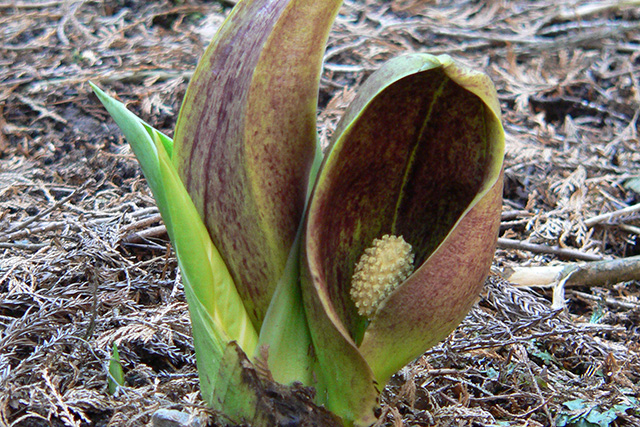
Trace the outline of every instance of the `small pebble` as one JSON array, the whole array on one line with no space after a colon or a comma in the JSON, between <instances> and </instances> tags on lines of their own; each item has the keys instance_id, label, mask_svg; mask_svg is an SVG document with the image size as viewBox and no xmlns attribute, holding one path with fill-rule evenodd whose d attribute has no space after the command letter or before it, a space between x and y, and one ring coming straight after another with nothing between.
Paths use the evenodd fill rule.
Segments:
<instances>
[{"instance_id":1,"label":"small pebble","mask_svg":"<svg viewBox=\"0 0 640 427\"><path fill-rule=\"evenodd\" d=\"M192 419L188 413L182 412L177 410L163 409L158 409L152 416L151 423L152 427L201 427L200 421L197 419Z\"/></svg>"}]
</instances>

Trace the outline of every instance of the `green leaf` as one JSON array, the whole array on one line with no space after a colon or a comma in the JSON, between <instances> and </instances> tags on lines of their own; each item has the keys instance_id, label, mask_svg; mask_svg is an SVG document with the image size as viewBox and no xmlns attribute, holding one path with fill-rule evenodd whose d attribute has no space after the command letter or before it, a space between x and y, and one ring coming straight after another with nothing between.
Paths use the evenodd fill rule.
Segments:
<instances>
[{"instance_id":1,"label":"green leaf","mask_svg":"<svg viewBox=\"0 0 640 427\"><path fill-rule=\"evenodd\" d=\"M110 97L94 84L90 84L94 92L125 135L142 167L144 174L157 202L166 204L164 191L162 191L162 180L161 173L158 166L158 153L152 140L151 133L152 128L132 113L121 103ZM162 140L166 141L169 138L163 135ZM169 143L170 148L172 144Z\"/></svg>"},{"instance_id":2,"label":"green leaf","mask_svg":"<svg viewBox=\"0 0 640 427\"><path fill-rule=\"evenodd\" d=\"M603 412L598 411L596 408L593 408L586 417L586 421L587 421L601 427L609 427L611 424L617 417L615 410L611 409Z\"/></svg>"},{"instance_id":3,"label":"green leaf","mask_svg":"<svg viewBox=\"0 0 640 427\"><path fill-rule=\"evenodd\" d=\"M627 179L623 185L623 187L632 191L638 194L640 194L640 177L634 177Z\"/></svg>"},{"instance_id":4,"label":"green leaf","mask_svg":"<svg viewBox=\"0 0 640 427\"><path fill-rule=\"evenodd\" d=\"M606 313L605 307L603 303L603 301L598 301L598 303L596 307L593 311L590 317L589 322L589 323L593 323L595 324L599 323Z\"/></svg>"},{"instance_id":5,"label":"green leaf","mask_svg":"<svg viewBox=\"0 0 640 427\"><path fill-rule=\"evenodd\" d=\"M557 360L552 354L545 350L540 348L532 342L527 345L527 350L529 354L542 360L546 365L550 365L551 363L561 366Z\"/></svg>"},{"instance_id":6,"label":"green leaf","mask_svg":"<svg viewBox=\"0 0 640 427\"><path fill-rule=\"evenodd\" d=\"M309 386L312 382L312 370L313 358L309 349L311 345L311 340L303 305L299 282L299 256L300 240L299 235L294 242L283 276L273 295L271 304L266 314L259 337L258 352L264 347L268 349L268 365L274 379L279 383L288 384L298 381Z\"/></svg>"},{"instance_id":7,"label":"green leaf","mask_svg":"<svg viewBox=\"0 0 640 427\"><path fill-rule=\"evenodd\" d=\"M174 162L216 245L223 255L256 329L260 328L276 288L283 274L303 212L309 174L316 149L316 110L321 63L330 28L342 0L256 0L239 2L216 35L201 60L189 85L175 131Z\"/></svg>"},{"instance_id":8,"label":"green leaf","mask_svg":"<svg viewBox=\"0 0 640 427\"><path fill-rule=\"evenodd\" d=\"M609 427L618 418L618 414L634 407L633 402L625 403L616 405L612 408L603 411L598 405L586 403L583 399L576 399L567 402L563 402L563 406L570 410L567 412L561 412L558 417L556 425L560 427L566 426L579 427Z\"/></svg>"},{"instance_id":9,"label":"green leaf","mask_svg":"<svg viewBox=\"0 0 640 427\"><path fill-rule=\"evenodd\" d=\"M585 409L586 407L585 403L583 399L575 399L573 400L564 402L561 404L569 409L569 410L574 411Z\"/></svg>"},{"instance_id":10,"label":"green leaf","mask_svg":"<svg viewBox=\"0 0 640 427\"><path fill-rule=\"evenodd\" d=\"M172 146L170 139L144 123L125 108L123 104L110 97L94 85L92 86L97 96L122 130L141 164L143 172L153 193L177 256L182 275L190 312L203 397L212 399L215 394L215 377L228 342L235 341L247 351L253 354L257 345L257 336L224 262L211 240L165 149Z\"/></svg>"},{"instance_id":11,"label":"green leaf","mask_svg":"<svg viewBox=\"0 0 640 427\"><path fill-rule=\"evenodd\" d=\"M118 387L124 385L124 374L122 366L120 360L120 358L116 343L114 341L112 348L112 352L109 364L108 391L111 396L116 393Z\"/></svg>"}]
</instances>

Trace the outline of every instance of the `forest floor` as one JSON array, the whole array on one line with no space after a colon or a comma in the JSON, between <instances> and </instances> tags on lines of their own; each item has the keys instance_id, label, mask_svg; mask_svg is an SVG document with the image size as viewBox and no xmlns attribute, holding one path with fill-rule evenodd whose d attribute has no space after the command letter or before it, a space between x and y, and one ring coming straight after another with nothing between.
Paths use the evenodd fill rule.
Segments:
<instances>
[{"instance_id":1,"label":"forest floor","mask_svg":"<svg viewBox=\"0 0 640 427\"><path fill-rule=\"evenodd\" d=\"M153 126L170 135L190 77L207 44L231 8L232 3L192 0L143 2L138 0L0 1L0 426L144 426L159 408L178 409L208 421L214 419L200 398L189 319L177 264L141 170L125 139L90 90L89 81L96 83ZM502 1L346 0L330 36L321 83L318 131L325 144L358 85L385 60L409 52L445 53L490 75L497 86L507 138L502 226L493 272L506 277L512 269L629 258L639 254L640 144L637 133L640 110L640 6L638 1ZM570 281L553 289L517 287L494 275L465 321L450 337L396 375L384 392L377 426L640 426L640 282L632 280ZM111 345L118 345L126 384L114 396L107 392L107 371Z\"/></svg>"}]
</instances>

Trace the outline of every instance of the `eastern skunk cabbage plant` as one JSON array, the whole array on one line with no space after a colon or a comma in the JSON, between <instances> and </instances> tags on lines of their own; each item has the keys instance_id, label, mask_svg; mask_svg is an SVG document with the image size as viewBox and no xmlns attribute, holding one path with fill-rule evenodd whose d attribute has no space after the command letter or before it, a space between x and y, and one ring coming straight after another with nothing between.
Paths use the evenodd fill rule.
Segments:
<instances>
[{"instance_id":1,"label":"eastern skunk cabbage plant","mask_svg":"<svg viewBox=\"0 0 640 427\"><path fill-rule=\"evenodd\" d=\"M125 134L139 160L162 215L178 259L191 316L202 397L231 424L273 425L286 423L275 415L277 402L268 404L265 389L280 384L279 397L302 384L313 405L329 410L327 425L371 425L380 391L395 372L447 336L467 314L486 277L493 256L500 219L504 139L497 96L488 76L455 63L450 57L413 54L390 60L368 78L342 118L323 157L317 141L315 118L322 59L329 30L341 4L341 0L242 0L237 4L212 41L191 79L178 119L173 140L143 122L95 86L94 91Z\"/></svg>"}]
</instances>

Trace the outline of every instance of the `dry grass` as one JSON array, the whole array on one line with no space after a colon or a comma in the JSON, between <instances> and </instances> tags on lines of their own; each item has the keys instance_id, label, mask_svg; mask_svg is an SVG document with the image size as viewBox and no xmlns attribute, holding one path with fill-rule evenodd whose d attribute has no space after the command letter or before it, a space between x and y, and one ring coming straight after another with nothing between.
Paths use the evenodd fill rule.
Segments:
<instances>
[{"instance_id":1,"label":"dry grass","mask_svg":"<svg viewBox=\"0 0 640 427\"><path fill-rule=\"evenodd\" d=\"M86 0L84 1L0 2L0 380L0 423L9 426L144 426L157 408L176 408L207 418L198 389L188 317L177 266L166 237L153 232L160 223L150 194L126 142L88 89L90 79L117 96L152 125L170 134L192 69L230 5L191 0L183 1ZM407 52L447 53L490 74L498 87L507 134L506 185L501 237L558 247L565 258L610 259L638 255L637 236L640 224L637 212L598 222L592 218L639 202L640 152L636 126L640 109L640 8L612 1L568 2L563 7L549 0L501 2L399 0L391 1L347 1L331 35L322 82L319 131L325 142L359 83L386 59ZM602 426L640 426L640 413L634 407L640 397L640 310L638 281L568 289L566 311L551 311L549 294L515 288L494 276L478 304L454 334L397 375L384 394L379 426L477 425L535 426L561 424L568 414L600 416ZM533 253L519 246L497 250L495 269L555 263L559 256L544 251ZM126 386L112 397L106 392L109 347L117 343L126 373ZM143 240L130 237L136 232L147 233Z\"/></svg>"}]
</instances>

